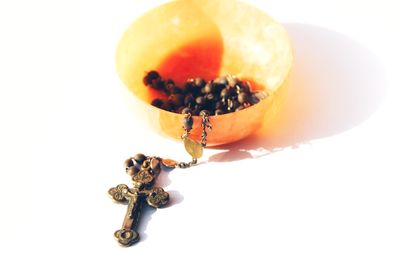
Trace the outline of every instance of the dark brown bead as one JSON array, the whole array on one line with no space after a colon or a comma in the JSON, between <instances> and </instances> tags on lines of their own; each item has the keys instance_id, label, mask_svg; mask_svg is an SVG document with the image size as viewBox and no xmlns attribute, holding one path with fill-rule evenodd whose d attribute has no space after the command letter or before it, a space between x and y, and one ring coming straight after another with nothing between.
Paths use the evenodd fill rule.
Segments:
<instances>
[{"instance_id":1,"label":"dark brown bead","mask_svg":"<svg viewBox=\"0 0 400 267\"><path fill-rule=\"evenodd\" d=\"M214 94L210 93L208 93L205 97L207 102L211 102L216 100L216 96Z\"/></svg>"},{"instance_id":2,"label":"dark brown bead","mask_svg":"<svg viewBox=\"0 0 400 267\"><path fill-rule=\"evenodd\" d=\"M203 109L209 110L211 115L213 115L211 114L215 112L213 112L216 108L216 103L218 102L212 101L208 101L204 108Z\"/></svg>"},{"instance_id":3,"label":"dark brown bead","mask_svg":"<svg viewBox=\"0 0 400 267\"><path fill-rule=\"evenodd\" d=\"M124 168L127 169L132 166L134 165L134 163L132 159L133 158L128 158L130 159L125 160L124 164Z\"/></svg>"},{"instance_id":4,"label":"dark brown bead","mask_svg":"<svg viewBox=\"0 0 400 267\"><path fill-rule=\"evenodd\" d=\"M223 89L227 88L226 85L221 84L217 83L216 85L215 82L212 86L213 90L212 88L212 91L217 93L222 91Z\"/></svg>"},{"instance_id":5,"label":"dark brown bead","mask_svg":"<svg viewBox=\"0 0 400 267\"><path fill-rule=\"evenodd\" d=\"M188 107L184 107L181 112L181 114L187 114L191 113L191 109Z\"/></svg>"},{"instance_id":6,"label":"dark brown bead","mask_svg":"<svg viewBox=\"0 0 400 267\"><path fill-rule=\"evenodd\" d=\"M248 94L249 92L250 94L250 87L249 83L246 83L241 81L241 82L237 83L239 84L235 86L236 90L237 93L239 94L243 92Z\"/></svg>"},{"instance_id":7,"label":"dark brown bead","mask_svg":"<svg viewBox=\"0 0 400 267\"><path fill-rule=\"evenodd\" d=\"M227 77L229 87L233 87L232 88L236 86L237 85L239 80L238 78L233 76L228 76L230 77Z\"/></svg>"},{"instance_id":8,"label":"dark brown bead","mask_svg":"<svg viewBox=\"0 0 400 267\"><path fill-rule=\"evenodd\" d=\"M233 111L237 109L240 105L240 103L236 100L228 99L228 109L229 111Z\"/></svg>"},{"instance_id":9,"label":"dark brown bead","mask_svg":"<svg viewBox=\"0 0 400 267\"><path fill-rule=\"evenodd\" d=\"M192 129L193 125L193 119L190 115L190 117L185 117L183 120L183 125L186 130L190 131Z\"/></svg>"},{"instance_id":10,"label":"dark brown bead","mask_svg":"<svg viewBox=\"0 0 400 267\"><path fill-rule=\"evenodd\" d=\"M152 105L158 108L161 108L164 102L163 100L157 98L155 99L151 102L151 106Z\"/></svg>"},{"instance_id":11,"label":"dark brown bead","mask_svg":"<svg viewBox=\"0 0 400 267\"><path fill-rule=\"evenodd\" d=\"M164 88L163 92L164 92L166 96L169 96L171 94L169 90L165 88Z\"/></svg>"},{"instance_id":12,"label":"dark brown bead","mask_svg":"<svg viewBox=\"0 0 400 267\"><path fill-rule=\"evenodd\" d=\"M144 84L147 86L152 84L153 80L156 80L160 78L160 76L158 72L153 70L154 71L149 71L145 76L143 79Z\"/></svg>"},{"instance_id":13,"label":"dark brown bead","mask_svg":"<svg viewBox=\"0 0 400 267\"><path fill-rule=\"evenodd\" d=\"M151 86L153 88L157 90L163 90L165 89L165 85L163 80L159 79L156 79L152 81Z\"/></svg>"},{"instance_id":14,"label":"dark brown bead","mask_svg":"<svg viewBox=\"0 0 400 267\"><path fill-rule=\"evenodd\" d=\"M168 82L169 81L165 82L165 86L164 93L165 91L166 95L170 95L173 91L174 94L176 90L175 89L176 86L175 85L173 82L174 81Z\"/></svg>"},{"instance_id":15,"label":"dark brown bead","mask_svg":"<svg viewBox=\"0 0 400 267\"><path fill-rule=\"evenodd\" d=\"M164 101L163 106L162 104L161 109L168 111L170 111L174 109L174 107L171 101L169 99L168 101Z\"/></svg>"},{"instance_id":16,"label":"dark brown bead","mask_svg":"<svg viewBox=\"0 0 400 267\"><path fill-rule=\"evenodd\" d=\"M175 84L173 80L169 79L165 81L166 88L168 86L174 86Z\"/></svg>"},{"instance_id":17,"label":"dark brown bead","mask_svg":"<svg viewBox=\"0 0 400 267\"><path fill-rule=\"evenodd\" d=\"M216 101L215 108L215 109L219 109L224 110L226 109L226 106L223 102L219 101L217 103Z\"/></svg>"},{"instance_id":18,"label":"dark brown bead","mask_svg":"<svg viewBox=\"0 0 400 267\"><path fill-rule=\"evenodd\" d=\"M229 97L230 93L230 92L229 90L225 88L225 89L222 90L220 94L221 99L225 100Z\"/></svg>"},{"instance_id":19,"label":"dark brown bead","mask_svg":"<svg viewBox=\"0 0 400 267\"><path fill-rule=\"evenodd\" d=\"M202 95L206 95L206 87L202 87L204 88L201 88L200 93Z\"/></svg>"},{"instance_id":20,"label":"dark brown bead","mask_svg":"<svg viewBox=\"0 0 400 267\"><path fill-rule=\"evenodd\" d=\"M199 88L195 86L194 81L194 79L188 79L185 83L183 87L183 94L187 94L189 93L196 94L199 90Z\"/></svg>"},{"instance_id":21,"label":"dark brown bead","mask_svg":"<svg viewBox=\"0 0 400 267\"><path fill-rule=\"evenodd\" d=\"M235 109L235 111L239 111L244 109L246 108L242 105L241 105Z\"/></svg>"},{"instance_id":22,"label":"dark brown bead","mask_svg":"<svg viewBox=\"0 0 400 267\"><path fill-rule=\"evenodd\" d=\"M199 105L195 105L193 109L192 110L192 115L197 116L198 116L201 110L201 107Z\"/></svg>"},{"instance_id":23,"label":"dark brown bead","mask_svg":"<svg viewBox=\"0 0 400 267\"><path fill-rule=\"evenodd\" d=\"M195 100L192 94L187 94L184 99L184 105L187 106L193 106L195 102Z\"/></svg>"},{"instance_id":24,"label":"dark brown bead","mask_svg":"<svg viewBox=\"0 0 400 267\"><path fill-rule=\"evenodd\" d=\"M241 93L239 93L238 97L238 101L240 104L244 104L244 103L248 102L249 98L247 93L243 92Z\"/></svg>"},{"instance_id":25,"label":"dark brown bead","mask_svg":"<svg viewBox=\"0 0 400 267\"><path fill-rule=\"evenodd\" d=\"M260 100L254 93L250 95L250 100L249 100L251 104L254 104L252 105L259 103Z\"/></svg>"},{"instance_id":26,"label":"dark brown bead","mask_svg":"<svg viewBox=\"0 0 400 267\"><path fill-rule=\"evenodd\" d=\"M212 93L213 91L213 87L212 83L207 83L204 88L204 92L205 94Z\"/></svg>"},{"instance_id":27,"label":"dark brown bead","mask_svg":"<svg viewBox=\"0 0 400 267\"><path fill-rule=\"evenodd\" d=\"M172 86L174 87L171 87L170 92L170 94L183 94L183 93L182 89L176 86Z\"/></svg>"},{"instance_id":28,"label":"dark brown bead","mask_svg":"<svg viewBox=\"0 0 400 267\"><path fill-rule=\"evenodd\" d=\"M152 169L154 173L159 173L161 169L160 161L156 158L152 158L150 164L150 168Z\"/></svg>"},{"instance_id":29,"label":"dark brown bead","mask_svg":"<svg viewBox=\"0 0 400 267\"><path fill-rule=\"evenodd\" d=\"M226 77L222 76L217 78L212 82L215 84L219 84L224 86L228 85L228 81Z\"/></svg>"},{"instance_id":30,"label":"dark brown bead","mask_svg":"<svg viewBox=\"0 0 400 267\"><path fill-rule=\"evenodd\" d=\"M184 106L183 106L179 107L179 108L175 110L175 112L180 114L184 114L183 111L186 107Z\"/></svg>"},{"instance_id":31,"label":"dark brown bead","mask_svg":"<svg viewBox=\"0 0 400 267\"><path fill-rule=\"evenodd\" d=\"M169 99L175 108L178 108L184 104L184 96L181 94L171 94L168 99Z\"/></svg>"},{"instance_id":32,"label":"dark brown bead","mask_svg":"<svg viewBox=\"0 0 400 267\"><path fill-rule=\"evenodd\" d=\"M139 169L134 166L132 166L128 168L127 167L126 171L128 175L132 177L136 175L139 171Z\"/></svg>"},{"instance_id":33,"label":"dark brown bead","mask_svg":"<svg viewBox=\"0 0 400 267\"><path fill-rule=\"evenodd\" d=\"M206 82L204 81L205 80L199 77L198 77L194 79L194 85L199 88L201 88L205 86L206 84Z\"/></svg>"},{"instance_id":34,"label":"dark brown bead","mask_svg":"<svg viewBox=\"0 0 400 267\"><path fill-rule=\"evenodd\" d=\"M147 158L144 154L138 153L140 154L136 154L133 158L134 161L139 165L143 164L143 163Z\"/></svg>"},{"instance_id":35,"label":"dark brown bead","mask_svg":"<svg viewBox=\"0 0 400 267\"><path fill-rule=\"evenodd\" d=\"M215 111L215 115L221 115L225 113L223 110L219 109L218 109L216 110Z\"/></svg>"},{"instance_id":36,"label":"dark brown bead","mask_svg":"<svg viewBox=\"0 0 400 267\"><path fill-rule=\"evenodd\" d=\"M204 97L200 96L196 98L196 103L201 106L202 106L206 104L206 99Z\"/></svg>"},{"instance_id":37,"label":"dark brown bead","mask_svg":"<svg viewBox=\"0 0 400 267\"><path fill-rule=\"evenodd\" d=\"M238 93L238 92L236 88L228 88L229 93L229 97L232 98L233 98L237 97Z\"/></svg>"}]
</instances>

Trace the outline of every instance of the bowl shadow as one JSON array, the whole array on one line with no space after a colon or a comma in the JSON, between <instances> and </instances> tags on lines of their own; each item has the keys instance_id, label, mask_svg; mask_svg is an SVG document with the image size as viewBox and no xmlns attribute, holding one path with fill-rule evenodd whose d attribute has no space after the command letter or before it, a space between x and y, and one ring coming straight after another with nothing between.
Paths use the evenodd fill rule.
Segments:
<instances>
[{"instance_id":1,"label":"bowl shadow","mask_svg":"<svg viewBox=\"0 0 400 267\"><path fill-rule=\"evenodd\" d=\"M226 151L211 156L208 161L217 162L226 162L258 157L262 156L288 148L296 148L303 144L308 144L314 140L335 135L355 127L367 119L377 110L384 98L386 89L385 73L376 56L370 51L351 38L345 35L332 30L311 25L292 23L284 24L292 41L295 59L290 79L287 97L280 112L269 125L265 125L256 133L244 140L228 145L217 147ZM257 156L252 155L251 150L258 150Z\"/></svg>"}]
</instances>

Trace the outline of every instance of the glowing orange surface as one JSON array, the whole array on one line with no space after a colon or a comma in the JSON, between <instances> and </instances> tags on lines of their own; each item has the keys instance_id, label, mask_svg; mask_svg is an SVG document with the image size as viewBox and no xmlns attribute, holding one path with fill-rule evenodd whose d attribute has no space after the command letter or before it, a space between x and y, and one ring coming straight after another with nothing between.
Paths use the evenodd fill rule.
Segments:
<instances>
[{"instance_id":1,"label":"glowing orange surface","mask_svg":"<svg viewBox=\"0 0 400 267\"><path fill-rule=\"evenodd\" d=\"M244 79L250 80L256 89L266 91L270 97L255 105L238 112L211 117L213 129L208 136L208 145L216 145L229 143L242 139L255 131L264 123L268 123L276 113L284 97L286 84L292 63L292 52L290 43L284 28L259 9L233 0L182 0L165 4L149 11L131 24L118 45L116 59L117 72L124 83L135 96L148 103L157 93L143 85L142 78L148 70L157 70L165 79L172 79L180 85L188 78L200 76L208 80L221 75L232 74ZM183 115L169 112L146 105L146 112L149 122L158 130L174 138L180 138L182 131L182 123ZM194 116L194 127L191 137L199 141L201 135L200 118Z\"/></svg>"}]
</instances>

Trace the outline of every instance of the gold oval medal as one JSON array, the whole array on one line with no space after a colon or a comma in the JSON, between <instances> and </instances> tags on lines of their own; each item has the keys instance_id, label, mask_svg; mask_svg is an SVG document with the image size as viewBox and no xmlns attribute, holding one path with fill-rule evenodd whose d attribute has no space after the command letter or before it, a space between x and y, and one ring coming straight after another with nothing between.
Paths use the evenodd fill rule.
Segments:
<instances>
[{"instance_id":1,"label":"gold oval medal","mask_svg":"<svg viewBox=\"0 0 400 267\"><path fill-rule=\"evenodd\" d=\"M197 159L202 157L203 152L203 148L201 144L189 138L185 138L184 141L184 145L186 150L192 157Z\"/></svg>"}]
</instances>

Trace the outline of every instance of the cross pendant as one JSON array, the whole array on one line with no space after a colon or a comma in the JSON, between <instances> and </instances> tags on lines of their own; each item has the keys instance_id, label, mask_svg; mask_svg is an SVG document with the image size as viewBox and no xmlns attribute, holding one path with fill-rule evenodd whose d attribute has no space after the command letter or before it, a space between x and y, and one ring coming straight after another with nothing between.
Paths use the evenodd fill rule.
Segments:
<instances>
[{"instance_id":1,"label":"cross pendant","mask_svg":"<svg viewBox=\"0 0 400 267\"><path fill-rule=\"evenodd\" d=\"M139 233L136 231L142 208L145 203L152 207L157 208L161 207L167 204L169 199L169 194L159 187L153 187L154 182L160 171L159 161L158 164L154 163L158 161L155 157L151 159L147 159L142 165L140 171L132 176L133 186L131 189L125 183L109 189L108 193L116 202L127 203L128 205L126 214L123 223L122 228L114 232L114 236L121 245L125 246L129 246L139 241Z\"/></svg>"}]
</instances>

